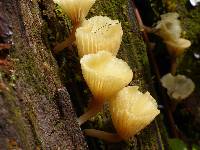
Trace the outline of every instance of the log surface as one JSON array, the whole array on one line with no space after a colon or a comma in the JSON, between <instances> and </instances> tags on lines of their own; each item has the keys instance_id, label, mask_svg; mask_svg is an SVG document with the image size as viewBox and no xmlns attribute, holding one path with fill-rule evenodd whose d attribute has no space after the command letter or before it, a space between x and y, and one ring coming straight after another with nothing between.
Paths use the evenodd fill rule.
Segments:
<instances>
[{"instance_id":1,"label":"log surface","mask_svg":"<svg viewBox=\"0 0 200 150\"><path fill-rule=\"evenodd\" d=\"M2 79L0 83L6 87L1 86L0 105L0 149L7 149L15 147L26 149L88 149L85 139L76 121L76 115L73 108L79 116L84 111L84 107L87 107L88 100L91 95L82 77L79 60L75 46L71 46L54 58L51 50L57 41L61 41L68 35L71 24L68 18L63 16L52 0L1 0L12 27L13 33L12 39L14 44L10 50L7 58L12 64L11 69L6 69L1 65L0 70ZM142 91L148 90L153 91L150 74L150 68L146 51L146 47L141 36L140 30L133 12L132 0L97 0L88 17L96 15L106 15L121 22L124 31L123 40L118 56L127 62L133 70L134 74L134 78L130 85L138 85ZM163 142L165 136L162 131L163 126L156 120L136 137L127 142L112 144L91 138L86 138L90 149L126 149L157 150L164 149ZM94 128L112 132L115 132L111 122L107 106L104 111L98 115L81 128Z\"/></svg>"},{"instance_id":2,"label":"log surface","mask_svg":"<svg viewBox=\"0 0 200 150\"><path fill-rule=\"evenodd\" d=\"M79 126L76 120L76 116L73 110L69 95L66 89L62 85L58 75L58 68L55 60L52 55L50 50L43 44L42 33L44 25L44 21L41 15L41 9L37 1L21 0L3 0L2 2L4 10L12 27L13 34L12 39L14 44L9 51L9 55L7 58L12 65L12 70L6 69L6 70L1 66L2 83L8 88L1 89L0 104L0 149L2 150L16 147L24 149L88 149ZM51 0L48 6L54 6ZM53 9L51 14L53 17Z\"/></svg>"}]
</instances>

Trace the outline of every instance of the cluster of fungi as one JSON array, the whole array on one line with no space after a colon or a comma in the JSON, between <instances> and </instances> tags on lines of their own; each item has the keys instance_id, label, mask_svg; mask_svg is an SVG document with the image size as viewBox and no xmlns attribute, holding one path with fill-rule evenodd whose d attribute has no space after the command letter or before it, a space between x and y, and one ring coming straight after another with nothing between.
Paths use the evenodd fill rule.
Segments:
<instances>
[{"instance_id":1,"label":"cluster of fungi","mask_svg":"<svg viewBox=\"0 0 200 150\"><path fill-rule=\"evenodd\" d=\"M138 90L139 86L127 86L132 80L133 76L133 72L127 63L123 60L116 57L121 44L123 32L121 24L118 20L113 20L105 16L95 16L87 20L85 18L90 9L95 2L95 0L54 0L72 20L73 28L71 34L64 42L57 45L54 49L55 52L61 50L60 48L67 47L66 41L69 41L75 43L77 47L83 76L93 96L92 100L90 102L88 110L82 115L78 119L79 124L81 125L89 119L97 114L102 108L106 100L108 103L112 121L117 133L110 133L93 129L83 129L86 135L99 138L111 142L117 142L122 140L126 140L135 135L149 124L160 112L157 108L156 100L147 92L144 94ZM74 39L74 42L69 40Z\"/></svg>"}]
</instances>

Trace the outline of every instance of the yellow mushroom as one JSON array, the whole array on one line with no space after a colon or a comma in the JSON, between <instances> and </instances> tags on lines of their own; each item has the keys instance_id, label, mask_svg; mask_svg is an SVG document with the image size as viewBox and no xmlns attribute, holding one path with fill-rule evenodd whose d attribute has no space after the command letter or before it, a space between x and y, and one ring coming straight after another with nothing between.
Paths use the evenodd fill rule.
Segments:
<instances>
[{"instance_id":1,"label":"yellow mushroom","mask_svg":"<svg viewBox=\"0 0 200 150\"><path fill-rule=\"evenodd\" d=\"M80 60L81 64L82 72L83 76L93 95L95 100L100 101L104 101L107 97L107 99L115 94L120 90L131 82L133 75L133 73L127 63L122 60L117 58L110 53L111 52L103 51L99 51L98 53L94 54L90 54L86 55Z\"/></svg>"},{"instance_id":2,"label":"yellow mushroom","mask_svg":"<svg viewBox=\"0 0 200 150\"><path fill-rule=\"evenodd\" d=\"M95 0L54 0L54 2L58 4L63 10L71 19L74 24L76 24L78 22L82 22L84 20L93 4L95 3Z\"/></svg>"},{"instance_id":3,"label":"yellow mushroom","mask_svg":"<svg viewBox=\"0 0 200 150\"><path fill-rule=\"evenodd\" d=\"M100 51L95 54L92 54L84 55L82 59L80 60L82 72L84 78L90 90L93 95L93 99L90 106L89 110L83 115L79 118L79 124L81 124L85 122L89 118L97 113L101 108L105 100L108 99L115 94L120 90L131 82L133 75L133 73L127 63L122 60L117 58L107 51Z\"/></svg>"},{"instance_id":4,"label":"yellow mushroom","mask_svg":"<svg viewBox=\"0 0 200 150\"><path fill-rule=\"evenodd\" d=\"M85 20L77 30L75 35L76 37L76 42L78 50L79 56L81 57L84 55L92 53L95 53L100 50L106 50L110 51L113 55L116 55L119 49L122 39L123 31L121 25L118 20L111 20L110 18L101 16L96 16L89 19L90 20Z\"/></svg>"},{"instance_id":5,"label":"yellow mushroom","mask_svg":"<svg viewBox=\"0 0 200 150\"><path fill-rule=\"evenodd\" d=\"M73 29L72 27L71 32L68 38L67 38L62 42L57 44L54 48L54 52L55 54L60 52L61 51L66 47L67 47L72 44L75 40L75 32L77 28L78 28L83 21L87 15L90 9L95 2L97 0L52 0L56 3L62 8L65 13L69 16L72 21L73 25Z\"/></svg>"},{"instance_id":6,"label":"yellow mushroom","mask_svg":"<svg viewBox=\"0 0 200 150\"><path fill-rule=\"evenodd\" d=\"M111 98L110 103L110 110L113 123L114 126L117 132L118 133L110 133L93 129L86 129L84 130L85 134L89 136L94 137L110 142L118 142L122 140L127 140L138 133L140 131L144 128L151 123L151 122L160 112L157 108L157 104L154 98L147 92L144 94L139 91L137 86L128 86L119 91L116 95Z\"/></svg>"},{"instance_id":7,"label":"yellow mushroom","mask_svg":"<svg viewBox=\"0 0 200 150\"><path fill-rule=\"evenodd\" d=\"M187 98L194 90L195 89L195 85L192 80L183 75L180 75L174 76L170 73L169 73L165 75L161 78L161 80L162 86L166 88L167 90L168 95L172 98L178 102L182 100Z\"/></svg>"},{"instance_id":8,"label":"yellow mushroom","mask_svg":"<svg viewBox=\"0 0 200 150\"><path fill-rule=\"evenodd\" d=\"M157 104L155 100L150 94L151 93L147 92L144 94L139 91L137 86L129 86L124 88L113 97L110 101L110 110L113 123L114 126L119 136L125 140L129 139L131 137L147 126L160 112L157 108Z\"/></svg>"}]
</instances>

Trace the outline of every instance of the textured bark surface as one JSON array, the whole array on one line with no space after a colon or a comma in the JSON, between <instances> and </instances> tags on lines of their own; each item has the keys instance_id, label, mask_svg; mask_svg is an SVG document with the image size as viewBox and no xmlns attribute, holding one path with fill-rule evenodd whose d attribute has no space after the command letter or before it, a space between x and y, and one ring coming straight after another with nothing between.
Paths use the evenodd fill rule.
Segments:
<instances>
[{"instance_id":1,"label":"textured bark surface","mask_svg":"<svg viewBox=\"0 0 200 150\"><path fill-rule=\"evenodd\" d=\"M1 0L3 4L13 29L13 40L14 44L12 48L9 52L9 59L12 64L12 71L8 71L1 67L2 85L7 86L1 89L0 106L0 149L6 149L17 146L24 149L88 149L76 120L76 116L72 108L71 100L78 115L82 114L87 104L90 93L82 77L78 58L75 46L71 46L56 57L58 63L58 67L51 51L56 41L61 41L68 33L71 25L69 19L63 16L58 7L50 0L43 1L41 0ZM123 40L118 56L126 61L134 71L134 78L130 85L138 85L142 91L152 90L152 84L150 80L150 73L148 59L146 53L146 48L141 36L133 11L131 1L127 0L98 0L90 12L89 17L96 15L106 15L114 19L120 20L124 31ZM163 135L160 129L164 127L157 119L139 135L127 142L112 144L91 138L87 138L90 149L128 149L157 150L164 149L163 144ZM82 128L94 128L108 131L115 132L113 127L107 107L105 107L104 111L83 126ZM71 99L69 98L68 89ZM67 90L63 86L67 86Z\"/></svg>"},{"instance_id":2,"label":"textured bark surface","mask_svg":"<svg viewBox=\"0 0 200 150\"><path fill-rule=\"evenodd\" d=\"M12 64L12 71L5 69L1 65L1 71L2 83L5 87L1 89L0 104L0 149L2 150L17 147L24 149L84 149L88 149L81 131L76 121L76 116L72 108L69 95L66 89L62 85L58 75L58 70L55 59L53 58L50 50L43 44L42 33L44 22L41 16L41 12L37 1L21 0L3 0L2 3L4 8L4 12L8 16L10 24L12 25L14 46L10 50L9 60ZM49 6L54 6L51 0L49 2Z\"/></svg>"}]
</instances>

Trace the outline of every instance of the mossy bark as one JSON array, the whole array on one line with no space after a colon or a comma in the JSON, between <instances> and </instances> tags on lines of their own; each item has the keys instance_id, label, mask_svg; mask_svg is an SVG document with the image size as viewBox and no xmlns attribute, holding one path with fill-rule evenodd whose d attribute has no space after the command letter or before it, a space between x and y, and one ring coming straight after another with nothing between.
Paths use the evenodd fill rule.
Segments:
<instances>
[{"instance_id":1,"label":"mossy bark","mask_svg":"<svg viewBox=\"0 0 200 150\"><path fill-rule=\"evenodd\" d=\"M21 0L2 0L4 11L9 19L9 21L12 26L13 34L12 38L14 43L7 57L11 64L10 68L1 65L1 84L4 85L1 89L0 104L0 149L16 149L14 148L31 149L87 149L87 146L84 140L84 138L76 120L76 116L72 108L70 98L66 89L62 85L58 73L58 68L55 60L51 53L51 50L46 47L43 43L42 31L45 23L41 15L41 9L37 1ZM50 6L55 6L50 0L48 4ZM51 14L53 17L53 8Z\"/></svg>"},{"instance_id":2,"label":"mossy bark","mask_svg":"<svg viewBox=\"0 0 200 150\"><path fill-rule=\"evenodd\" d=\"M14 34L13 39L14 44L10 52L9 58L13 65L13 71L6 71L1 68L2 81L7 86L9 90L2 90L0 100L0 105L3 109L0 112L4 116L0 118L0 144L5 148L11 146L15 143L20 147L27 149L34 149L38 148L45 149L87 149L83 136L76 121L76 116L72 109L71 100L78 115L84 112L83 108L87 106L88 99L91 95L82 77L79 60L75 46L73 45L69 47L56 57L57 63L51 52L55 43L62 40L68 35L71 24L68 18L63 16L62 12L55 5L52 0L34 0L30 1L26 0L3 0L4 7L12 25ZM134 71L134 78L130 85L135 85L140 86L140 90L144 91L149 90L153 92L152 84L150 80L150 68L146 51L146 47L141 36L140 30L133 12L132 1L126 0L97 0L88 17L96 15L106 15L114 19L118 19L122 24L124 33L122 42L118 57L124 59ZM165 135L159 130L164 127L160 121L156 120L138 135L129 141L116 144L111 144L98 140L88 138L88 142L90 149L129 149L156 150L164 149L163 142ZM83 128L94 128L114 132L108 109L106 104L104 111L83 126ZM68 90L70 94L70 99L67 90ZM67 87L66 91L63 85Z\"/></svg>"}]
</instances>

